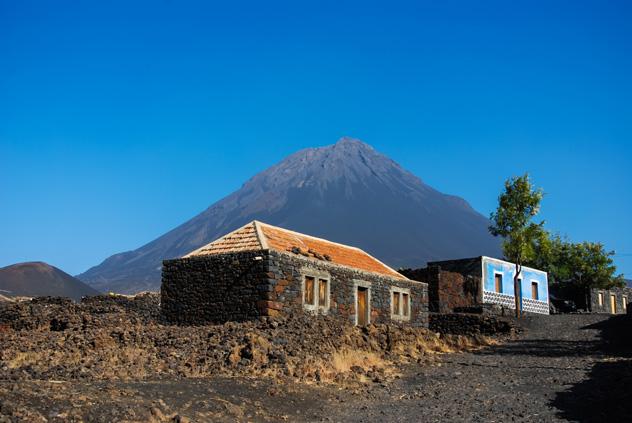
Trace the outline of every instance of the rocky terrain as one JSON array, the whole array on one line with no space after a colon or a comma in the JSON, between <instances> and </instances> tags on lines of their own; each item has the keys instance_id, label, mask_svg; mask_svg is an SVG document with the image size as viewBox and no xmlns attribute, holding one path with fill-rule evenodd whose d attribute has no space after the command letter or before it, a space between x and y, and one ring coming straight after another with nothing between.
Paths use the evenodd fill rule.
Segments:
<instances>
[{"instance_id":1,"label":"rocky terrain","mask_svg":"<svg viewBox=\"0 0 632 423\"><path fill-rule=\"evenodd\" d=\"M87 299L78 304L50 297L0 307L0 421L296 421L604 421L630 415L630 383L632 379L631 347L629 342L630 320L627 316L569 315L529 317L517 323L489 316L431 317L431 331L383 324L358 329L323 317L296 316L283 321L264 319L254 322L192 327L171 326L160 323L157 297L153 293L134 297L104 296ZM436 329L461 335L434 333Z\"/></svg>"}]
</instances>

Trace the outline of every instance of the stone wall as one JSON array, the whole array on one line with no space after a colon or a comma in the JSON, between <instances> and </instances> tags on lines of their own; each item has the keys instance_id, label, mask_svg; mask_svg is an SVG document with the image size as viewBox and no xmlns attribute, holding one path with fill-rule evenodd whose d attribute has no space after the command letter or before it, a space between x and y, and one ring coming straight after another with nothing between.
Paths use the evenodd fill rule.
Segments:
<instances>
[{"instance_id":1,"label":"stone wall","mask_svg":"<svg viewBox=\"0 0 632 423\"><path fill-rule=\"evenodd\" d=\"M439 266L442 270L459 273L465 276L469 275L482 277L482 256L472 258L449 260L430 262L426 265L429 267Z\"/></svg>"},{"instance_id":2,"label":"stone wall","mask_svg":"<svg viewBox=\"0 0 632 423\"><path fill-rule=\"evenodd\" d=\"M632 301L632 288L626 287L622 288L612 288L607 290L601 289L591 289L589 295L590 311L594 313L625 314L629 307L624 303L624 299L626 299L628 304ZM615 295L616 313L613 312L611 305L611 295ZM603 303L599 305L599 293L603 293Z\"/></svg>"},{"instance_id":3,"label":"stone wall","mask_svg":"<svg viewBox=\"0 0 632 423\"><path fill-rule=\"evenodd\" d=\"M428 266L430 267L419 269L408 269L402 270L402 273L410 279L419 280L428 283L429 305L429 311L440 313L450 313L458 308L471 307L480 303L480 278L475 277L458 272L442 270L444 268L437 266Z\"/></svg>"},{"instance_id":4,"label":"stone wall","mask_svg":"<svg viewBox=\"0 0 632 423\"><path fill-rule=\"evenodd\" d=\"M323 261L305 258L275 251L269 253L268 271L274 275L269 293L268 299L278 310L278 314L289 315L299 312L304 312L302 284L304 275L311 275L329 277L330 283L330 302L328 310L319 310L314 312L337 316L354 324L356 319L355 300L355 291L358 285L370 287L370 323L388 323L394 321L391 317L391 286L409 290L411 302L410 319L405 321L414 326L428 326L428 297L427 284L413 281L388 277L356 270Z\"/></svg>"},{"instance_id":5,"label":"stone wall","mask_svg":"<svg viewBox=\"0 0 632 423\"><path fill-rule=\"evenodd\" d=\"M228 321L242 321L255 319L262 315L261 302L269 285L267 278L265 253L261 251L197 257L183 258L163 261L161 296L161 310L164 318L171 323L188 324L222 323ZM256 260L256 256L262 259Z\"/></svg>"},{"instance_id":6,"label":"stone wall","mask_svg":"<svg viewBox=\"0 0 632 423\"><path fill-rule=\"evenodd\" d=\"M387 323L396 320L416 326L428 326L428 297L427 284L360 271L321 260L300 257L292 254L266 250L264 251L186 258L164 261L161 294L162 313L167 321L179 324L199 324L251 320L262 316L287 317L297 313L317 313L331 315L352 323L356 323L356 292L358 284L369 288L371 323ZM329 302L325 308L314 307L310 309L304 305L303 288L305 274L329 280ZM391 299L393 286L410 294L410 311L408 319L391 315Z\"/></svg>"}]
</instances>

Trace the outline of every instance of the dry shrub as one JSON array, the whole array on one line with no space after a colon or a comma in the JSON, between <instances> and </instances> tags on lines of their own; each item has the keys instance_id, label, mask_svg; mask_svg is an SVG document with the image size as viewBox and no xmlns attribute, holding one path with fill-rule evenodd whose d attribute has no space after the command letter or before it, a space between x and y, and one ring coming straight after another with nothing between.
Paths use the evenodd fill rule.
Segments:
<instances>
[{"instance_id":1,"label":"dry shrub","mask_svg":"<svg viewBox=\"0 0 632 423\"><path fill-rule=\"evenodd\" d=\"M354 367L358 367L364 370L368 370L372 368L383 368L387 367L387 362L374 352L361 351L355 350L344 349L334 353L332 359L332 366L334 371L343 373L349 371Z\"/></svg>"},{"instance_id":2,"label":"dry shrub","mask_svg":"<svg viewBox=\"0 0 632 423\"><path fill-rule=\"evenodd\" d=\"M41 362L43 354L40 352L29 351L27 352L20 352L22 351L16 353L11 357L4 360L6 364L9 369L15 369Z\"/></svg>"}]
</instances>

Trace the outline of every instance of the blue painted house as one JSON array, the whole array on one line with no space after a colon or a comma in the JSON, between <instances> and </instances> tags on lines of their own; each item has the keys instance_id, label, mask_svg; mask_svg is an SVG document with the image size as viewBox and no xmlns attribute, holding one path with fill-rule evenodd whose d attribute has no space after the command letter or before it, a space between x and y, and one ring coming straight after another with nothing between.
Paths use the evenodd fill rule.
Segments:
<instances>
[{"instance_id":1,"label":"blue painted house","mask_svg":"<svg viewBox=\"0 0 632 423\"><path fill-rule=\"evenodd\" d=\"M428 283L429 303L430 311L446 313L465 309L483 304L497 304L509 309L515 309L514 284L515 264L499 259L483 256L472 258L429 262L426 268L413 270L409 269L401 272L409 278ZM521 299L522 310L527 312L543 314L549 314L549 304L548 277L546 272L523 266L519 279L521 288L518 294Z\"/></svg>"},{"instance_id":2,"label":"blue painted house","mask_svg":"<svg viewBox=\"0 0 632 423\"><path fill-rule=\"evenodd\" d=\"M514 278L517 266L513 263L485 256L481 257L482 275L481 294L483 303L499 304L515 310ZM543 271L523 266L519 278L520 292L517 294L521 297L522 310L535 313L549 314L548 274Z\"/></svg>"}]
</instances>

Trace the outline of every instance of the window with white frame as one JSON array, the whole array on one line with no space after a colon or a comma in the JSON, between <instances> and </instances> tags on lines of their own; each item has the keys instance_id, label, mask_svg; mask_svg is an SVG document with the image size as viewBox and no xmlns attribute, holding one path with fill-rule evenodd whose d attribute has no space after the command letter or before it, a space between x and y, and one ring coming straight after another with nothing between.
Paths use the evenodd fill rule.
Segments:
<instances>
[{"instance_id":1,"label":"window with white frame","mask_svg":"<svg viewBox=\"0 0 632 423\"><path fill-rule=\"evenodd\" d=\"M410 290L406 288L392 287L390 291L391 297L391 317L396 320L409 320L411 313L411 301Z\"/></svg>"},{"instance_id":2,"label":"window with white frame","mask_svg":"<svg viewBox=\"0 0 632 423\"><path fill-rule=\"evenodd\" d=\"M305 309L314 311L325 312L329 310L330 304L330 279L329 275L321 274L305 274L303 277L302 292L303 290L303 305Z\"/></svg>"}]
</instances>

